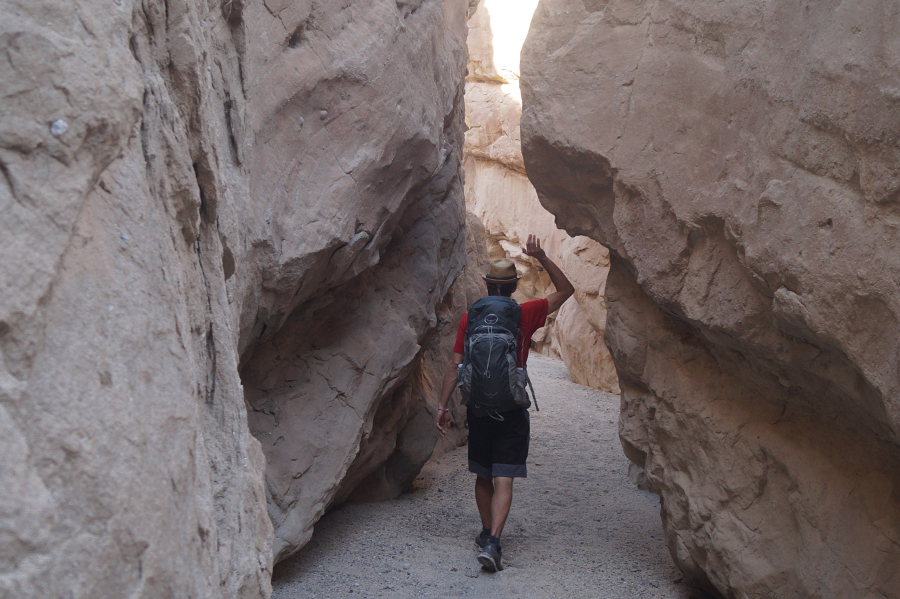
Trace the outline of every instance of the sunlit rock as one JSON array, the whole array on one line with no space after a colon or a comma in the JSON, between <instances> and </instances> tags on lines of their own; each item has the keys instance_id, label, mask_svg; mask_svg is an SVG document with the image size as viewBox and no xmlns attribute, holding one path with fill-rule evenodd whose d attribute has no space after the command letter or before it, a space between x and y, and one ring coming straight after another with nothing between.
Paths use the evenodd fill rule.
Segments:
<instances>
[{"instance_id":1,"label":"sunlit rock","mask_svg":"<svg viewBox=\"0 0 900 599\"><path fill-rule=\"evenodd\" d=\"M606 334L622 387L620 435L627 456L645 470L649 488L660 494L667 541L676 563L691 577L722 597L897 598L900 594L900 297L897 287L900 179L899 14L891 1L844 4L673 0L667 2L542 0L521 59L524 110L521 125L525 165L543 203L571 235L587 235L610 248Z\"/></svg>"},{"instance_id":2,"label":"sunlit rock","mask_svg":"<svg viewBox=\"0 0 900 599\"><path fill-rule=\"evenodd\" d=\"M560 252L561 265L575 288L574 298L567 301L561 309L555 322L554 331L562 357L573 380L581 384L614 393L619 393L618 379L612 357L604 342L607 314L604 296L609 267L609 253L602 245L586 236L568 237L561 243Z\"/></svg>"},{"instance_id":3,"label":"sunlit rock","mask_svg":"<svg viewBox=\"0 0 900 599\"><path fill-rule=\"evenodd\" d=\"M556 227L554 216L542 208L535 191L525 173L520 136L521 100L518 87L519 53L536 1L480 0L468 20L469 35L468 39L469 55L466 95L467 126L464 167L467 207L484 223L491 259L509 257L515 261L522 278L514 298L523 301L545 296L554 290L548 276L536 261L524 255L521 250L531 232L536 234L550 257L562 267L568 260L575 269L580 258L568 256L570 236ZM608 391L617 389L615 372L602 338L606 310L601 300L592 302L589 313L603 312L587 327L569 323L564 342L569 347L561 348L563 341L555 332L556 314L550 315L547 326L537 331L532 340L533 348L547 355L561 356L574 370L573 379L584 384L601 384L598 388ZM598 270L579 289L577 302L590 302L597 299L597 290L603 281L596 281ZM607 250L592 241L601 255Z\"/></svg>"}]
</instances>

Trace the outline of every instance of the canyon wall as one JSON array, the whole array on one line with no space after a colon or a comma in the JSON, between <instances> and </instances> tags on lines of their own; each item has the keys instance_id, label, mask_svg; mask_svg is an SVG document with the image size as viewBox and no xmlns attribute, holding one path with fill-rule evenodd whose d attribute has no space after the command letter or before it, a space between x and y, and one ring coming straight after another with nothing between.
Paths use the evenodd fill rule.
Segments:
<instances>
[{"instance_id":1,"label":"canyon wall","mask_svg":"<svg viewBox=\"0 0 900 599\"><path fill-rule=\"evenodd\" d=\"M471 3L468 40L469 55L465 97L467 130L464 148L465 197L467 206L484 223L491 260L506 257L513 259L522 278L513 297L521 302L546 296L554 290L549 278L537 261L523 254L520 250L531 232L539 237L546 252L568 274L576 269L582 276L571 278L579 292L558 313L549 315L547 325L534 334L532 348L545 354L563 358L571 377L577 382L607 391L619 392L611 357L604 344L605 308L600 291L605 284L606 270L580 267L581 260L606 260L607 250L595 241L582 237L575 241L556 226L554 216L541 206L536 192L525 172L520 136L522 105L519 89L519 53L536 0L478 0Z\"/></svg>"},{"instance_id":2,"label":"canyon wall","mask_svg":"<svg viewBox=\"0 0 900 599\"><path fill-rule=\"evenodd\" d=\"M466 304L466 233L460 169L466 47L466 0L389 0L351 3L334 0L183 0L62 3L48 0L0 0L0 34L5 52L0 73L0 597L264 597L269 594L272 563L302 545L325 507L357 491L379 497L396 493L429 456L437 438L433 429L435 356L449 352L445 323L455 323ZM439 450L465 439L460 428Z\"/></svg>"},{"instance_id":3,"label":"canyon wall","mask_svg":"<svg viewBox=\"0 0 900 599\"><path fill-rule=\"evenodd\" d=\"M650 488L660 495L667 544L681 570L722 597L900 598L900 233L900 7L894 1L846 2L631 0L541 0L523 51L522 90L525 107L521 123L525 166L543 204L570 234L590 236L610 249L607 337L622 385L621 440L627 456L645 469Z\"/></svg>"}]
</instances>

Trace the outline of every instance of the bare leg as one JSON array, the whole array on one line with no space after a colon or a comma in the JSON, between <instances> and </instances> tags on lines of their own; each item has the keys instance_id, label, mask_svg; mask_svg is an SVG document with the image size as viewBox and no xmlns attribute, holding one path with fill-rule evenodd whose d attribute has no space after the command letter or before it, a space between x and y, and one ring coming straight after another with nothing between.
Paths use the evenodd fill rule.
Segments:
<instances>
[{"instance_id":1,"label":"bare leg","mask_svg":"<svg viewBox=\"0 0 900 599\"><path fill-rule=\"evenodd\" d=\"M476 502L481 519L484 528L491 529L492 517L492 502L494 494L494 486L492 481L476 476L475 493Z\"/></svg>"},{"instance_id":2,"label":"bare leg","mask_svg":"<svg viewBox=\"0 0 900 599\"><path fill-rule=\"evenodd\" d=\"M490 523L491 535L499 538L501 534L510 510L512 499L513 478L509 477L493 477L492 498L490 504ZM483 515L481 520L485 521Z\"/></svg>"}]
</instances>

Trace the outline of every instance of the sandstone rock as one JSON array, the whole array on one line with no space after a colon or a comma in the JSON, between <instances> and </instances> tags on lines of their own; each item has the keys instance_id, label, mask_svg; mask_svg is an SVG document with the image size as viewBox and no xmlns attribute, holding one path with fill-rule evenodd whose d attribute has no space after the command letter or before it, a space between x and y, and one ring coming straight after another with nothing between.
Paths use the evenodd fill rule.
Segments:
<instances>
[{"instance_id":1,"label":"sandstone rock","mask_svg":"<svg viewBox=\"0 0 900 599\"><path fill-rule=\"evenodd\" d=\"M552 286L547 275L536 261L521 252L529 233L534 233L541 238L543 247L552 258L560 261L560 245L568 236L554 226L553 216L541 208L533 188L525 175L468 155L464 161L465 192L468 209L480 219L484 226L488 244L488 253L492 260L508 256L514 260L522 277L516 297L521 301L544 296Z\"/></svg>"},{"instance_id":2,"label":"sandstone rock","mask_svg":"<svg viewBox=\"0 0 900 599\"><path fill-rule=\"evenodd\" d=\"M467 254L465 275L464 276L466 302L468 306L484 296L485 290L485 284L483 276L488 271L490 262L486 246L487 242L485 229L480 219L471 212L467 212L466 227L466 250Z\"/></svg>"},{"instance_id":3,"label":"sandstone rock","mask_svg":"<svg viewBox=\"0 0 900 599\"><path fill-rule=\"evenodd\" d=\"M468 434L464 425L467 410L452 398L449 405L451 412L451 431L445 436L440 435L435 426L440 389L455 342L459 319L472 303L482 297L484 285L480 274L486 267L487 261L484 249L483 227L475 216L467 212L466 227L466 266L442 301L437 313L439 328L426 340L410 374L396 391L380 403L369 434L361 441L359 453L343 479L333 501L376 501L396 497L409 487L427 460L442 455L466 442Z\"/></svg>"},{"instance_id":4,"label":"sandstone rock","mask_svg":"<svg viewBox=\"0 0 900 599\"><path fill-rule=\"evenodd\" d=\"M521 99L518 87L518 51L535 3L503 0L480 0L468 20L469 35L468 39L469 57L466 93L467 125L464 166L467 207L479 217L485 225L492 260L508 256L515 261L522 278L514 298L521 302L544 296L553 291L549 278L537 262L521 254L521 248L530 232L537 234L549 256L565 269L578 267L579 257L569 259L569 252L578 246L570 243L571 238L557 227L553 216L541 206L536 193L525 173L520 140ZM601 389L616 392L615 371L601 337L605 323L605 307L597 294L598 277L605 277L605 272L589 269L590 274L583 280L584 286L578 293L578 303L593 302L588 312L595 314L594 331L579 325L568 327L565 352L553 326L557 315L550 315L547 325L535 333L531 347L544 354L561 357L579 371L572 377L577 381L603 382ZM605 248L591 241L600 254L606 254Z\"/></svg>"},{"instance_id":5,"label":"sandstone rock","mask_svg":"<svg viewBox=\"0 0 900 599\"><path fill-rule=\"evenodd\" d=\"M798 5L792 2L666 2L543 0L523 52L522 87L525 106L521 124L525 165L542 202L569 233L590 236L611 249L611 268L605 294L610 315L606 333L622 386L621 440L627 456L645 469L649 488L661 495L667 543L678 566L709 589L725 597L900 597L900 386L897 200L900 195L900 111L896 91L900 79L899 16L892 3Z\"/></svg>"},{"instance_id":6,"label":"sandstone rock","mask_svg":"<svg viewBox=\"0 0 900 599\"><path fill-rule=\"evenodd\" d=\"M482 221L488 241L490 258L512 257L523 275L517 299L531 299L545 292L550 285L549 278L541 272L535 262L520 252L529 232L539 235L548 252L556 256L559 243L568 236L554 225L554 216L541 207L533 187L525 175L519 132L521 105L518 89L518 61L496 64L495 56L494 30L510 12L503 2L479 0L468 22L469 35L468 40L469 58L465 100L467 125L464 168L466 201L468 209Z\"/></svg>"},{"instance_id":7,"label":"sandstone rock","mask_svg":"<svg viewBox=\"0 0 900 599\"><path fill-rule=\"evenodd\" d=\"M597 331L586 318L579 304L574 298L570 298L560 309L554 323L554 333L558 342L559 351L572 380L577 383L615 393L619 392L618 380L612 358L606 346L602 334Z\"/></svg>"},{"instance_id":8,"label":"sandstone rock","mask_svg":"<svg viewBox=\"0 0 900 599\"><path fill-rule=\"evenodd\" d=\"M561 264L575 289L574 297L578 302L587 320L596 331L602 335L606 326L606 309L604 296L610 263L608 250L596 241L584 236L564 238L559 251Z\"/></svg>"},{"instance_id":9,"label":"sandstone rock","mask_svg":"<svg viewBox=\"0 0 900 599\"><path fill-rule=\"evenodd\" d=\"M613 360L604 340L607 320L607 311L604 297L607 277L609 272L609 254L605 247L586 236L568 237L561 243L560 252L561 265L575 288L574 298L578 307L577 311L571 300L562 307L554 330L559 343L560 351L572 378L576 382L616 394L620 393L618 379Z\"/></svg>"},{"instance_id":10,"label":"sandstone rock","mask_svg":"<svg viewBox=\"0 0 900 599\"><path fill-rule=\"evenodd\" d=\"M228 151L220 103L211 83L238 72L233 45L221 48L224 74L208 72L197 53L217 35L204 29L197 5L182 3L157 5L4 1L0 31L8 57L0 68L3 111L0 115L0 328L0 488L4 489L0 501L0 595L24 597L125 596L257 597L268 594L271 565L271 526L264 512L263 455L247 429L232 317L223 272L224 234L216 231L216 207L234 200L215 168L219 150Z\"/></svg>"},{"instance_id":11,"label":"sandstone rock","mask_svg":"<svg viewBox=\"0 0 900 599\"><path fill-rule=\"evenodd\" d=\"M275 525L275 560L291 555L309 539L313 525L329 505L350 495L354 481L366 480L371 498L396 494L427 458L435 436L415 379L404 386L404 379L421 367L424 349L451 311L462 312L447 296L465 261L464 218L458 174L461 144L465 2L392 4L388 2L342 8L322 6L298 12L294 5L279 14L297 38L296 49L260 67L285 89L261 123L256 143L269 151L259 151L250 190L255 196L291 198L302 189L302 201L277 204L278 238L293 239L275 246L253 241L254 251L268 264L255 313L242 312L242 328L257 347L245 353L242 368L253 433L261 440L268 464L269 513ZM324 120L308 116L318 110L328 111ZM304 120L300 131L283 125ZM389 478L375 482L376 470ZM309 72L295 73L299 63Z\"/></svg>"},{"instance_id":12,"label":"sandstone rock","mask_svg":"<svg viewBox=\"0 0 900 599\"><path fill-rule=\"evenodd\" d=\"M649 491L649 487L647 481L646 474L643 470L633 462L629 462L628 477L631 482L640 490Z\"/></svg>"},{"instance_id":13,"label":"sandstone rock","mask_svg":"<svg viewBox=\"0 0 900 599\"><path fill-rule=\"evenodd\" d=\"M378 499L398 495L428 458L438 436L434 426L434 410L425 411L430 362L420 354L437 337L433 353L442 354L444 366L450 351L435 333L435 327L450 323L465 310L464 297L454 312L453 299L456 294L444 286L456 277L447 277L448 262L459 271L465 248L446 238L448 232L462 232L462 223L451 220L458 217L461 197L457 194L435 209L433 197L425 196L421 204L432 207L432 218L420 219L383 255L378 266L320 302L294 313L270 343L260 346L243 370L252 433L261 440L267 459L270 514L276 527L276 558L285 557L308 541L313 525L328 506L351 495L359 482L368 479L356 493L356 499ZM443 248L432 240L450 241Z\"/></svg>"},{"instance_id":14,"label":"sandstone rock","mask_svg":"<svg viewBox=\"0 0 900 599\"><path fill-rule=\"evenodd\" d=\"M554 252L566 234L555 227L552 215L541 207L533 187L525 175L519 133L521 106L517 82L518 64L495 65L495 58L492 22L506 15L495 10L491 13L485 0L479 0L468 21L469 35L467 40L469 51L468 73L465 93L467 130L465 140L464 178L467 208L478 217L484 226L490 259L513 258L522 277L513 299L522 302L545 296L552 284L537 262L521 253L521 249L529 233L537 233L548 252ZM535 332L531 347L544 354L560 356L553 348L552 315L548 320L548 325Z\"/></svg>"},{"instance_id":15,"label":"sandstone rock","mask_svg":"<svg viewBox=\"0 0 900 599\"><path fill-rule=\"evenodd\" d=\"M481 167L502 167L520 175L525 173L521 149L520 132L521 102L518 97L516 86L473 80L470 75L466 88L466 99L468 131L466 133L466 155L475 157L489 163ZM526 178L525 184L531 187ZM542 214L547 212L541 208Z\"/></svg>"},{"instance_id":16,"label":"sandstone rock","mask_svg":"<svg viewBox=\"0 0 900 599\"><path fill-rule=\"evenodd\" d=\"M448 312L462 310L449 293L465 261L464 216L459 178L466 1L396 2L283 1L60 2L3 0L0 30L7 56L0 67L0 212L0 529L0 595L26 597L261 597L269 594L273 554L285 555L303 543L320 511L333 500L366 435L381 435L391 452L364 447L354 472L368 476L383 456L409 456L410 465L387 467L385 476L408 476L432 441L420 431L428 409L413 392L397 394L409 373L420 373ZM300 453L277 447L264 422L275 414ZM263 451L248 430L245 394L270 464L267 486ZM277 534L266 515L266 485ZM371 426L386 411L385 431ZM307 372L308 381L277 378Z\"/></svg>"}]
</instances>

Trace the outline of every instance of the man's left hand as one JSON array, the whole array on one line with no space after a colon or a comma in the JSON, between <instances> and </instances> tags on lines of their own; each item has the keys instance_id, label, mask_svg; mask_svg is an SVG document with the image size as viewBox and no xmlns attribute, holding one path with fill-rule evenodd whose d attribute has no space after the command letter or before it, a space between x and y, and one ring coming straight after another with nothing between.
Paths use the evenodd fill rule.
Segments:
<instances>
[{"instance_id":1,"label":"man's left hand","mask_svg":"<svg viewBox=\"0 0 900 599\"><path fill-rule=\"evenodd\" d=\"M535 234L529 234L526 242L526 246L522 248L522 252L527 255L540 260L545 257L545 253L540 244L540 240Z\"/></svg>"}]
</instances>

